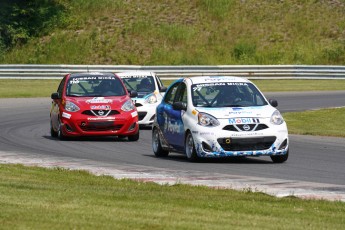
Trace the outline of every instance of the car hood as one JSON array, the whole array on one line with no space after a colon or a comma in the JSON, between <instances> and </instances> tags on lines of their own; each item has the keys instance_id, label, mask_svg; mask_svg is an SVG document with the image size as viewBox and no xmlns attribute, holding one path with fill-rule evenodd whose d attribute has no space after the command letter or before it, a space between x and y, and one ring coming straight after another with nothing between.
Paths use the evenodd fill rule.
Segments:
<instances>
[{"instance_id":1,"label":"car hood","mask_svg":"<svg viewBox=\"0 0 345 230\"><path fill-rule=\"evenodd\" d=\"M215 108L197 107L196 109L197 111L207 113L217 118L218 119L235 118L242 117L263 118L271 117L271 116L276 109L269 105L264 106L242 107L229 107Z\"/></svg>"},{"instance_id":2,"label":"car hood","mask_svg":"<svg viewBox=\"0 0 345 230\"><path fill-rule=\"evenodd\" d=\"M108 109L110 108L106 106L110 106L111 109L120 109L124 103L126 101L130 99L126 94L125 96L107 97L94 97L72 98L68 98L68 100L75 103L82 109L99 109L101 110Z\"/></svg>"}]
</instances>

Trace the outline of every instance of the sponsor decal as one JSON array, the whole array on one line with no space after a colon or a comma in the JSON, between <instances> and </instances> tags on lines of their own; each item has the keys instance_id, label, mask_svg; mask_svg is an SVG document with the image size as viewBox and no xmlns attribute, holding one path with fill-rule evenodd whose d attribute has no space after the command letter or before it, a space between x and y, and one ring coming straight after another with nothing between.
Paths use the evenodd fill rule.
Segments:
<instances>
[{"instance_id":1,"label":"sponsor decal","mask_svg":"<svg viewBox=\"0 0 345 230\"><path fill-rule=\"evenodd\" d=\"M245 124L260 123L260 120L257 118L229 118L231 119L227 119L229 120L229 124Z\"/></svg>"},{"instance_id":2,"label":"sponsor decal","mask_svg":"<svg viewBox=\"0 0 345 230\"><path fill-rule=\"evenodd\" d=\"M90 108L93 110L111 110L111 107L108 105L99 105L95 106L97 105L92 105Z\"/></svg>"},{"instance_id":3,"label":"sponsor decal","mask_svg":"<svg viewBox=\"0 0 345 230\"><path fill-rule=\"evenodd\" d=\"M234 115L239 114L237 115L242 114L251 114L254 112L243 109L245 108L237 107L236 107L231 109L233 110L229 112L230 115Z\"/></svg>"},{"instance_id":4,"label":"sponsor decal","mask_svg":"<svg viewBox=\"0 0 345 230\"><path fill-rule=\"evenodd\" d=\"M178 122L173 122L167 119L166 118L164 129L165 131L171 133L171 134L180 133L180 129L184 126L183 125L179 125Z\"/></svg>"},{"instance_id":5,"label":"sponsor decal","mask_svg":"<svg viewBox=\"0 0 345 230\"><path fill-rule=\"evenodd\" d=\"M149 76L139 75L134 75L130 76L122 76L120 77L126 79L135 78L146 78Z\"/></svg>"},{"instance_id":6,"label":"sponsor decal","mask_svg":"<svg viewBox=\"0 0 345 230\"><path fill-rule=\"evenodd\" d=\"M213 83L205 83L197 84L193 87L193 91L197 91L201 90L202 87L206 87L219 86L234 86L232 85L239 86L246 86L247 84L248 83L234 82L215 82Z\"/></svg>"},{"instance_id":7,"label":"sponsor decal","mask_svg":"<svg viewBox=\"0 0 345 230\"><path fill-rule=\"evenodd\" d=\"M86 119L89 121L93 121L102 120L107 120L112 121L110 120L115 120L115 119L113 116L112 118L106 117L100 117L92 118L94 117L90 117Z\"/></svg>"},{"instance_id":8,"label":"sponsor decal","mask_svg":"<svg viewBox=\"0 0 345 230\"><path fill-rule=\"evenodd\" d=\"M77 78L73 78L70 82L70 84L79 84L79 79Z\"/></svg>"},{"instance_id":9,"label":"sponsor decal","mask_svg":"<svg viewBox=\"0 0 345 230\"><path fill-rule=\"evenodd\" d=\"M90 99L85 102L89 104L100 103L112 103L112 100L110 99L106 99L103 97L95 97L92 99Z\"/></svg>"},{"instance_id":10,"label":"sponsor decal","mask_svg":"<svg viewBox=\"0 0 345 230\"><path fill-rule=\"evenodd\" d=\"M70 82L71 84L75 84L81 82L79 81L92 80L116 80L116 77L112 76L85 76L83 77L73 77ZM104 75L101 73L89 73L92 75Z\"/></svg>"},{"instance_id":11,"label":"sponsor decal","mask_svg":"<svg viewBox=\"0 0 345 230\"><path fill-rule=\"evenodd\" d=\"M234 112L229 112L229 115L235 115L248 114L252 114L252 112L250 111L232 111Z\"/></svg>"},{"instance_id":12,"label":"sponsor decal","mask_svg":"<svg viewBox=\"0 0 345 230\"><path fill-rule=\"evenodd\" d=\"M62 117L69 119L71 118L71 114L70 114L63 112L62 115Z\"/></svg>"},{"instance_id":13,"label":"sponsor decal","mask_svg":"<svg viewBox=\"0 0 345 230\"><path fill-rule=\"evenodd\" d=\"M261 136L265 135L261 132L243 132L241 133L235 133L230 136L235 137L241 137L256 136Z\"/></svg>"},{"instance_id":14,"label":"sponsor decal","mask_svg":"<svg viewBox=\"0 0 345 230\"><path fill-rule=\"evenodd\" d=\"M133 112L131 113L132 117L136 117L138 114L136 110L135 112Z\"/></svg>"},{"instance_id":15,"label":"sponsor decal","mask_svg":"<svg viewBox=\"0 0 345 230\"><path fill-rule=\"evenodd\" d=\"M208 81L234 81L237 79L232 77L216 76L212 76L209 78L204 80L207 82Z\"/></svg>"},{"instance_id":16,"label":"sponsor decal","mask_svg":"<svg viewBox=\"0 0 345 230\"><path fill-rule=\"evenodd\" d=\"M198 134L200 132L196 131L192 131L192 134Z\"/></svg>"},{"instance_id":17,"label":"sponsor decal","mask_svg":"<svg viewBox=\"0 0 345 230\"><path fill-rule=\"evenodd\" d=\"M214 133L212 132L200 132L200 134L201 136L206 135L214 135Z\"/></svg>"}]
</instances>

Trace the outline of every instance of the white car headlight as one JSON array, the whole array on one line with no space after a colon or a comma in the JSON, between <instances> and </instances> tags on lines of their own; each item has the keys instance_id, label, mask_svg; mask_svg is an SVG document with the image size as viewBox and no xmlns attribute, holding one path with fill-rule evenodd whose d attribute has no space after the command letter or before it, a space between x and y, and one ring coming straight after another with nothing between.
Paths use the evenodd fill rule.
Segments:
<instances>
[{"instance_id":1,"label":"white car headlight","mask_svg":"<svg viewBox=\"0 0 345 230\"><path fill-rule=\"evenodd\" d=\"M217 126L219 125L219 121L214 117L208 114L200 112L198 115L198 124L202 126L210 126L212 127Z\"/></svg>"},{"instance_id":2,"label":"white car headlight","mask_svg":"<svg viewBox=\"0 0 345 230\"><path fill-rule=\"evenodd\" d=\"M156 103L157 101L157 97L155 95L151 95L149 96L145 99L145 103L152 104Z\"/></svg>"},{"instance_id":3,"label":"white car headlight","mask_svg":"<svg viewBox=\"0 0 345 230\"><path fill-rule=\"evenodd\" d=\"M122 105L121 110L126 111L130 111L135 109L135 105L133 104L132 100L128 100Z\"/></svg>"},{"instance_id":4,"label":"white car headlight","mask_svg":"<svg viewBox=\"0 0 345 230\"><path fill-rule=\"evenodd\" d=\"M80 109L77 105L72 102L68 101L66 101L65 106L65 110L71 112L75 112L80 110Z\"/></svg>"},{"instance_id":5,"label":"white car headlight","mask_svg":"<svg viewBox=\"0 0 345 230\"><path fill-rule=\"evenodd\" d=\"M277 109L272 115L270 121L271 123L275 125L279 125L283 123L284 121L284 120L279 111Z\"/></svg>"}]
</instances>

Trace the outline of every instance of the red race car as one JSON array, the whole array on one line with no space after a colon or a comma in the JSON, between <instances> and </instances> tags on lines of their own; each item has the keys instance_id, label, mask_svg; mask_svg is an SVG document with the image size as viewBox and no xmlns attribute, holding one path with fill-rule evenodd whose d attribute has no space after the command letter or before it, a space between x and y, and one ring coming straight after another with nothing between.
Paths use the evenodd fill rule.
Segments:
<instances>
[{"instance_id":1,"label":"red race car","mask_svg":"<svg viewBox=\"0 0 345 230\"><path fill-rule=\"evenodd\" d=\"M75 73L66 75L60 83L57 92L52 94L51 97L53 99L50 114L50 118L51 136L63 139L67 137L78 136L109 136L128 137L128 141L137 141L139 138L138 113L130 97L137 97L137 91L128 92L124 86L122 81L119 77L112 73L91 73Z\"/></svg>"}]
</instances>

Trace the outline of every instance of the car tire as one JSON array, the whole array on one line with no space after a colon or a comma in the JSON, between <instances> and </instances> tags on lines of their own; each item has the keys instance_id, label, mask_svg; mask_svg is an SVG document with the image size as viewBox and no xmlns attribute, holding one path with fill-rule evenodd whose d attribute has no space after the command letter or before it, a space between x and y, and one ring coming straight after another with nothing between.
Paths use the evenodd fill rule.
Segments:
<instances>
[{"instance_id":1,"label":"car tire","mask_svg":"<svg viewBox=\"0 0 345 230\"><path fill-rule=\"evenodd\" d=\"M139 131L134 135L132 135L128 136L128 140L132 142L133 141L138 141L139 139Z\"/></svg>"},{"instance_id":2,"label":"car tire","mask_svg":"<svg viewBox=\"0 0 345 230\"><path fill-rule=\"evenodd\" d=\"M281 163L285 162L288 158L289 154L289 151L286 151L288 152L284 155L282 155L270 156L272 161L275 163Z\"/></svg>"},{"instance_id":3,"label":"car tire","mask_svg":"<svg viewBox=\"0 0 345 230\"><path fill-rule=\"evenodd\" d=\"M62 124L59 118L59 126L57 134L57 137L61 140L65 140L66 138L66 137L63 133L62 128Z\"/></svg>"},{"instance_id":4,"label":"car tire","mask_svg":"<svg viewBox=\"0 0 345 230\"><path fill-rule=\"evenodd\" d=\"M185 140L184 150L188 160L192 162L198 161L199 159L199 158L196 152L194 141L192 134L189 132L188 131Z\"/></svg>"},{"instance_id":5,"label":"car tire","mask_svg":"<svg viewBox=\"0 0 345 230\"><path fill-rule=\"evenodd\" d=\"M165 150L162 148L160 136L157 128L153 128L152 135L152 148L154 153L156 157L164 157L168 156L169 152L170 151Z\"/></svg>"},{"instance_id":6,"label":"car tire","mask_svg":"<svg viewBox=\"0 0 345 230\"><path fill-rule=\"evenodd\" d=\"M52 126L52 124L50 121L50 131L51 137L55 137L54 138L58 137L58 132L55 131Z\"/></svg>"}]
</instances>

